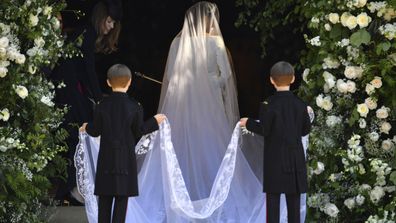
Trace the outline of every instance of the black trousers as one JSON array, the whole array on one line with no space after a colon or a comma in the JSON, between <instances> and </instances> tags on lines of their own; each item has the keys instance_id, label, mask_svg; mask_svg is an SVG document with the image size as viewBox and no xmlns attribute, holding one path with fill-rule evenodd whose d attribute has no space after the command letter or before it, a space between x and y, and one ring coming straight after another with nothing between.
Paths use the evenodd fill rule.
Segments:
<instances>
[{"instance_id":1,"label":"black trousers","mask_svg":"<svg viewBox=\"0 0 396 223\"><path fill-rule=\"evenodd\" d=\"M271 194L267 193L266 195L267 205L267 223L279 223L280 221L280 194ZM300 194L286 194L286 198L288 217L288 223L300 223Z\"/></svg>"},{"instance_id":2,"label":"black trousers","mask_svg":"<svg viewBox=\"0 0 396 223\"><path fill-rule=\"evenodd\" d=\"M124 223L125 221L126 214L128 201L128 197L126 196L99 196L98 215L98 223ZM113 200L115 200L114 205L113 216L111 212L113 204Z\"/></svg>"}]
</instances>

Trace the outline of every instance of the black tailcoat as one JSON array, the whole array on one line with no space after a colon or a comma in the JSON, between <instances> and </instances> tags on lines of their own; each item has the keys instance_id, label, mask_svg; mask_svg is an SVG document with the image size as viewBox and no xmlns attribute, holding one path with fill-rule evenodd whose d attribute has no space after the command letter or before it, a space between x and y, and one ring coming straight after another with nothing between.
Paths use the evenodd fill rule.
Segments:
<instances>
[{"instance_id":1,"label":"black tailcoat","mask_svg":"<svg viewBox=\"0 0 396 223\"><path fill-rule=\"evenodd\" d=\"M307 190L307 173L306 162L301 137L309 133L311 125L309 116L307 110L307 105L303 102L290 91L281 91L277 92L261 105L260 112L260 123L249 118L246 126L248 130L255 132L264 136L264 177L263 188L265 193L287 193L291 194L300 193L305 193Z\"/></svg>"},{"instance_id":2,"label":"black tailcoat","mask_svg":"<svg viewBox=\"0 0 396 223\"><path fill-rule=\"evenodd\" d=\"M105 99L96 107L94 115L94 121L86 126L86 130L88 134L95 137L100 135L100 148L98 157L97 168L95 183L95 195L101 195L124 196L138 196L137 168L135 154L135 146L139 138L144 134L149 133L158 129L158 125L155 119L151 118L144 123L143 120L143 110L141 105L131 98L125 93L114 92L112 95Z\"/></svg>"}]
</instances>

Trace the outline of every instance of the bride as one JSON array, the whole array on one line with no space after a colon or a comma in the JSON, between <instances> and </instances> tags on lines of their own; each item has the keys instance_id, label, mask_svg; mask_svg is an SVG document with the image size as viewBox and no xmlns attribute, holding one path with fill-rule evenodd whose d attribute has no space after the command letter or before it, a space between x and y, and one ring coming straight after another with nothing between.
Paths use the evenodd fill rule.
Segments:
<instances>
[{"instance_id":1,"label":"bride","mask_svg":"<svg viewBox=\"0 0 396 223\"><path fill-rule=\"evenodd\" d=\"M159 136L154 133L143 138L137 147L149 147L148 152L140 157L139 186L139 196L129 199L126 222L153 223L185 223L189 222L256 223L265 221L265 196L262 192L261 182L252 170L243 153L237 150L242 145L238 127L233 130L239 119L235 81L232 68L219 26L219 11L215 4L207 2L198 2L186 11L182 30L174 39L171 45L164 75L158 112L166 115L172 129L171 133L169 126L165 126ZM88 181L93 181L83 177L79 182L85 196L87 214L90 221L95 222L96 200L90 193L92 186ZM85 160L95 160L95 149L87 150L81 154L81 163L76 161L77 166L85 162L94 163ZM88 174L88 178L94 178L94 168L82 167ZM95 143L92 138L87 138L87 147ZM263 166L254 162L252 166ZM248 147L247 151L255 151Z\"/></svg>"}]
</instances>

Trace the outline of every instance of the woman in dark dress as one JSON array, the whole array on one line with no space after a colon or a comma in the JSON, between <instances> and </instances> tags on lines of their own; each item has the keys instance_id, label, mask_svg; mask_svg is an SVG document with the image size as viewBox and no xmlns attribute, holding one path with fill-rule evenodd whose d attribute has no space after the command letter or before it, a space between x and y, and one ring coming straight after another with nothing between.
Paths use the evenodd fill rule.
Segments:
<instances>
[{"instance_id":1,"label":"woman in dark dress","mask_svg":"<svg viewBox=\"0 0 396 223\"><path fill-rule=\"evenodd\" d=\"M68 111L64 118L63 128L68 131L69 136L66 142L69 149L67 153L68 165L68 175L66 185L61 185L57 192L56 199L62 201L69 198L69 191L74 198L81 202L83 201L77 192L76 185L74 162L74 156L75 148L78 142L78 126L85 122L92 121L93 107L103 98L95 68L95 53L101 53L108 54L116 51L116 47L121 27L120 22L122 11L121 5L116 1L109 0L97 3L93 9L90 23L84 27L84 30L77 35L83 35L83 41L80 49L83 56L63 60L53 71L51 77L55 82L62 82L67 86L56 91L56 101L59 106L68 106Z\"/></svg>"}]
</instances>

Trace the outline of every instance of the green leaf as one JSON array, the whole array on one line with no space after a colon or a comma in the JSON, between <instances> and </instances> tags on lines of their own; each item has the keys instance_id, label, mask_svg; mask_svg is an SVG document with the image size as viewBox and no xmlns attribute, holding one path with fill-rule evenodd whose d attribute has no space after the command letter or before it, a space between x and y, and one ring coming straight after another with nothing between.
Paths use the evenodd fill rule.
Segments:
<instances>
[{"instance_id":1,"label":"green leaf","mask_svg":"<svg viewBox=\"0 0 396 223\"><path fill-rule=\"evenodd\" d=\"M330 38L335 39L340 39L342 31L342 27L338 24L334 26L333 27L330 32Z\"/></svg>"},{"instance_id":2,"label":"green leaf","mask_svg":"<svg viewBox=\"0 0 396 223\"><path fill-rule=\"evenodd\" d=\"M385 52L389 50L391 46L391 43L387 41L388 42L384 42L377 45L376 50L377 55L379 55L383 52Z\"/></svg>"},{"instance_id":3,"label":"green leaf","mask_svg":"<svg viewBox=\"0 0 396 223\"><path fill-rule=\"evenodd\" d=\"M395 186L396 184L396 171L393 171L390 175L390 181L392 181Z\"/></svg>"},{"instance_id":4,"label":"green leaf","mask_svg":"<svg viewBox=\"0 0 396 223\"><path fill-rule=\"evenodd\" d=\"M367 44L366 45L370 42L371 38L371 35L365 30L367 29L360 29L360 30L356 32L351 35L350 40L351 44L355 46L359 46L363 44Z\"/></svg>"},{"instance_id":5,"label":"green leaf","mask_svg":"<svg viewBox=\"0 0 396 223\"><path fill-rule=\"evenodd\" d=\"M349 119L348 124L349 122L349 126L353 126L355 123L359 118L359 114L357 110L358 109L354 109L352 113L350 118Z\"/></svg>"}]
</instances>

